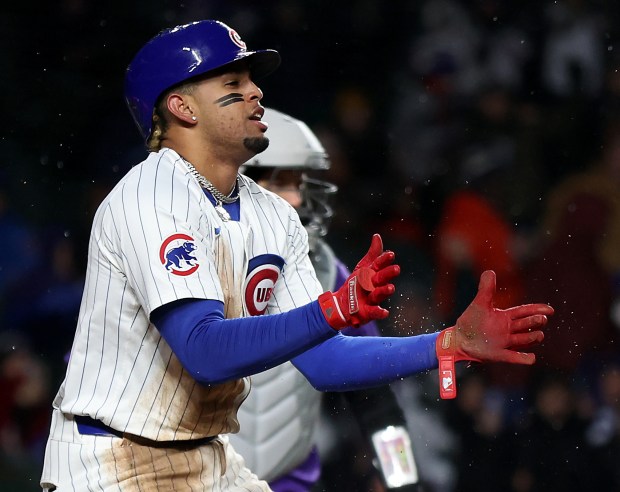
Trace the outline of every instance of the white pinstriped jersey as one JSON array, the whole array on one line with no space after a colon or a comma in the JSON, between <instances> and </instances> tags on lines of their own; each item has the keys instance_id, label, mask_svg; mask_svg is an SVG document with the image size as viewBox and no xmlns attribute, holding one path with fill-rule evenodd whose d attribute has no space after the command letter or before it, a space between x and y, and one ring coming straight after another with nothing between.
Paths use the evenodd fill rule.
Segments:
<instances>
[{"instance_id":1,"label":"white pinstriped jersey","mask_svg":"<svg viewBox=\"0 0 620 492\"><path fill-rule=\"evenodd\" d=\"M322 290L307 255L307 235L294 209L283 200L244 177L240 178L240 221L222 222L210 202L177 153L169 149L163 149L132 169L101 204L95 217L91 236L86 283L77 328L66 377L54 401L54 407L67 414L89 415L118 430L156 440L191 439L237 431L236 411L249 389L245 379L212 386L200 385L190 377L149 319L150 313L158 307L178 299L189 298L217 299L224 302L226 318L245 316L247 309L243 298L249 260L260 255L276 255L284 259L284 266L270 296L261 299L272 313L287 311L315 299ZM63 441L63 428L51 428L51 439ZM67 440L73 434L66 430Z\"/></svg>"}]
</instances>

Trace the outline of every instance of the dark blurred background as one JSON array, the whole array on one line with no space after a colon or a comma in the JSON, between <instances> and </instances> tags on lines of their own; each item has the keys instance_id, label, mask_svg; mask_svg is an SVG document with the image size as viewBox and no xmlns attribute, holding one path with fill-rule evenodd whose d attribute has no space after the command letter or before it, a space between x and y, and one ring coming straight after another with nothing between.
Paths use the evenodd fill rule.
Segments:
<instances>
[{"instance_id":1,"label":"dark blurred background","mask_svg":"<svg viewBox=\"0 0 620 492\"><path fill-rule=\"evenodd\" d=\"M420 334L450 325L474 296L480 272L492 267L498 274L498 308L531 301L552 303L556 310L534 368L499 366L461 368L457 401L437 401L436 373L422 374L393 385L406 411L424 491L620 491L620 350L616 342L620 325L620 4L616 1L397 0L137 1L37 0L0 6L0 86L4 116L0 121L0 490L36 491L53 398L62 377L80 303L91 218L102 198L129 168L144 159L145 151L123 100L123 72L138 48L161 29L208 17L222 20L237 30L251 49L276 48L284 58L280 69L261 83L265 104L305 120L319 136L331 157L332 169L323 177L339 185L335 214L328 237L337 254L351 266L366 249L371 233L381 232L387 247L396 251L403 269L384 334ZM379 491L367 447L337 397L328 396L320 444L326 459L322 491Z\"/></svg>"}]
</instances>

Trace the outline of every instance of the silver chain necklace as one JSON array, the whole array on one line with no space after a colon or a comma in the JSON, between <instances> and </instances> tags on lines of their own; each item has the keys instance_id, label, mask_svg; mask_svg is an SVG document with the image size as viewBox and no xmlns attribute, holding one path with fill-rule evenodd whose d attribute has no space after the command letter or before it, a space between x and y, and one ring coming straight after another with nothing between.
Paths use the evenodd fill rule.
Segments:
<instances>
[{"instance_id":1,"label":"silver chain necklace","mask_svg":"<svg viewBox=\"0 0 620 492\"><path fill-rule=\"evenodd\" d=\"M238 175L236 178L235 184L229 194L225 195L218 190L208 179L198 172L192 164L188 160L183 159L193 177L197 180L201 187L209 191L216 201L215 210L223 221L227 221L231 220L231 217L227 210L223 207L223 204L231 204L237 201L240 195L231 196L234 192L238 183Z\"/></svg>"}]
</instances>

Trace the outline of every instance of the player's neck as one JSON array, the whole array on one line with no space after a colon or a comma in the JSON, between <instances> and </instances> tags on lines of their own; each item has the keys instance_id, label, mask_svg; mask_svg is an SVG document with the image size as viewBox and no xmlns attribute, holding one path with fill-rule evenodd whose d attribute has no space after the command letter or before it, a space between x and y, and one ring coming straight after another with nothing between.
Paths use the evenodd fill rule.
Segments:
<instances>
[{"instance_id":1,"label":"player's neck","mask_svg":"<svg viewBox=\"0 0 620 492\"><path fill-rule=\"evenodd\" d=\"M234 160L230 158L226 159L219 156L215 156L210 152L198 149L198 148L180 145L168 145L172 142L166 142L166 146L176 151L182 158L191 163L198 173L202 175L214 185L217 190L227 195L236 184L236 180L240 165Z\"/></svg>"}]
</instances>

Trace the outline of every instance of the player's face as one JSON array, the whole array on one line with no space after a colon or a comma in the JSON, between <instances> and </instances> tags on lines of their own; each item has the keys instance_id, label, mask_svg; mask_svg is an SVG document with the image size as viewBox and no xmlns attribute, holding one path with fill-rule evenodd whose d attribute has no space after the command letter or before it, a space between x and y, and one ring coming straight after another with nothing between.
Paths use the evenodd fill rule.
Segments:
<instances>
[{"instance_id":1,"label":"player's face","mask_svg":"<svg viewBox=\"0 0 620 492\"><path fill-rule=\"evenodd\" d=\"M302 180L302 171L298 170L279 170L268 177L259 180L258 184L275 193L285 200L294 207L297 208L301 205L302 201L301 190L300 191Z\"/></svg>"},{"instance_id":2,"label":"player's face","mask_svg":"<svg viewBox=\"0 0 620 492\"><path fill-rule=\"evenodd\" d=\"M248 69L242 65L233 70L210 77L198 83L196 89L192 95L197 104L196 116L201 129L201 137L209 143L209 147L218 154L242 153L245 159L265 150L268 145L268 140L264 135L267 129L267 125L261 121L264 110L260 103L263 93L252 80Z\"/></svg>"}]
</instances>

